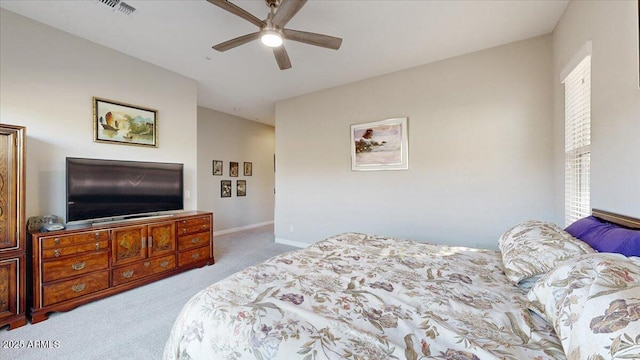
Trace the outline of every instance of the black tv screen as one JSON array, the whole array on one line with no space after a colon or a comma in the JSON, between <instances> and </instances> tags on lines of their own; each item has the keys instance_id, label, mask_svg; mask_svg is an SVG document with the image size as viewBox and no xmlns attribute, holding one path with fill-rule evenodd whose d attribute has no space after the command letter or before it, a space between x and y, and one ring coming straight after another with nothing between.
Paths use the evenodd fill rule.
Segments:
<instances>
[{"instance_id":1,"label":"black tv screen","mask_svg":"<svg viewBox=\"0 0 640 360\"><path fill-rule=\"evenodd\" d=\"M183 197L183 164L175 163L166 163L75 158L66 159L66 198L67 202L66 215L67 222L85 222L116 219L157 214L168 211L183 210L184 206Z\"/></svg>"}]
</instances>

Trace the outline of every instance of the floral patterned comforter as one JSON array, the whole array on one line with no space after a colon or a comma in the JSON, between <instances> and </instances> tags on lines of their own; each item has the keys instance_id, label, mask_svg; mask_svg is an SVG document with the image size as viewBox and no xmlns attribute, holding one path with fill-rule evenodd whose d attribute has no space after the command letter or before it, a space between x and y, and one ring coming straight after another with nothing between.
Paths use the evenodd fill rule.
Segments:
<instances>
[{"instance_id":1,"label":"floral patterned comforter","mask_svg":"<svg viewBox=\"0 0 640 360\"><path fill-rule=\"evenodd\" d=\"M509 283L504 273L499 252L459 247L451 247L356 233L345 233L321 241L305 249L282 254L263 263L246 269L210 286L197 294L186 304L177 319L165 347L164 359L360 359L364 360L385 359L565 359L561 344L551 327L541 318L528 311L526 292Z\"/></svg>"}]
</instances>

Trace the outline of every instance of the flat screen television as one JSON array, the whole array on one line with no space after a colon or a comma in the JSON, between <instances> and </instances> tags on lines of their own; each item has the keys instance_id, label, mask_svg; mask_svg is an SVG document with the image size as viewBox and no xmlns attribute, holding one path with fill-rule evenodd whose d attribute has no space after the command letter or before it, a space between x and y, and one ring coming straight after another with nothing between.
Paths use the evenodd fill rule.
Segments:
<instances>
[{"instance_id":1,"label":"flat screen television","mask_svg":"<svg viewBox=\"0 0 640 360\"><path fill-rule=\"evenodd\" d=\"M183 191L183 164L177 163L170 163L74 158L66 157L66 219L68 223L94 222L125 219L135 217L166 214L169 212L184 209Z\"/></svg>"}]
</instances>

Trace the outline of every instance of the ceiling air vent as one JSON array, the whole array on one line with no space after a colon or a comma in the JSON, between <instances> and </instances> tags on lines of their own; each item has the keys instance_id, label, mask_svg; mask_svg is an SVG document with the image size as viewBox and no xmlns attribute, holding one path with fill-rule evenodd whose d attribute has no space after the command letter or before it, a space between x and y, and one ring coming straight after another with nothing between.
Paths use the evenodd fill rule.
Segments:
<instances>
[{"instance_id":1,"label":"ceiling air vent","mask_svg":"<svg viewBox=\"0 0 640 360\"><path fill-rule=\"evenodd\" d=\"M98 0L98 2L100 2L112 8L116 8L114 7L121 1L119 0Z\"/></svg>"},{"instance_id":2,"label":"ceiling air vent","mask_svg":"<svg viewBox=\"0 0 640 360\"><path fill-rule=\"evenodd\" d=\"M131 15L134 11L135 13L136 9L130 5L120 0L97 0L98 3L101 4L105 5L109 7L115 11L117 11L126 15Z\"/></svg>"}]
</instances>

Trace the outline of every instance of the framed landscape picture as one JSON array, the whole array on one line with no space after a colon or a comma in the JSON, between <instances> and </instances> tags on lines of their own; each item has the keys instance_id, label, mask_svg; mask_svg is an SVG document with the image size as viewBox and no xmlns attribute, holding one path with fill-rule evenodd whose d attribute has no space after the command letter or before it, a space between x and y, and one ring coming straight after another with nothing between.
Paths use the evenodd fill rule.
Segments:
<instances>
[{"instance_id":1,"label":"framed landscape picture","mask_svg":"<svg viewBox=\"0 0 640 360\"><path fill-rule=\"evenodd\" d=\"M227 197L231 197L231 190L232 184L231 180L221 180L221 197L223 198Z\"/></svg>"},{"instance_id":2,"label":"framed landscape picture","mask_svg":"<svg viewBox=\"0 0 640 360\"><path fill-rule=\"evenodd\" d=\"M237 180L237 197L246 196L246 180Z\"/></svg>"},{"instance_id":3,"label":"framed landscape picture","mask_svg":"<svg viewBox=\"0 0 640 360\"><path fill-rule=\"evenodd\" d=\"M244 162L244 176L252 176L252 163L250 162Z\"/></svg>"},{"instance_id":4,"label":"framed landscape picture","mask_svg":"<svg viewBox=\"0 0 640 360\"><path fill-rule=\"evenodd\" d=\"M157 135L158 127L157 110L118 102L97 97L93 97L93 109L94 117L93 121L94 135L94 141L96 142L156 147L158 146Z\"/></svg>"},{"instance_id":5,"label":"framed landscape picture","mask_svg":"<svg viewBox=\"0 0 640 360\"><path fill-rule=\"evenodd\" d=\"M395 118L380 121L351 125L351 148L352 170L362 171L371 170L404 170L408 169L408 145L407 118Z\"/></svg>"},{"instance_id":6,"label":"framed landscape picture","mask_svg":"<svg viewBox=\"0 0 640 360\"><path fill-rule=\"evenodd\" d=\"M229 176L234 177L238 177L239 167L239 166L238 162L230 162Z\"/></svg>"},{"instance_id":7,"label":"framed landscape picture","mask_svg":"<svg viewBox=\"0 0 640 360\"><path fill-rule=\"evenodd\" d=\"M213 175L215 175L219 176L223 175L223 161L215 160L213 160Z\"/></svg>"}]
</instances>

